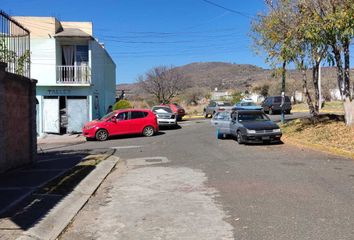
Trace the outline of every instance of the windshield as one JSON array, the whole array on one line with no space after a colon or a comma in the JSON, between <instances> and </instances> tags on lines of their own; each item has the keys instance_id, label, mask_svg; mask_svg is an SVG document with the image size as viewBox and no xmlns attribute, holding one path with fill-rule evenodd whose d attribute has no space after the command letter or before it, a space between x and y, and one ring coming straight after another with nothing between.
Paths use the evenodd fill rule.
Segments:
<instances>
[{"instance_id":1,"label":"windshield","mask_svg":"<svg viewBox=\"0 0 354 240\"><path fill-rule=\"evenodd\" d=\"M105 115L99 119L101 121L105 119L109 118L115 115L115 112L111 112Z\"/></svg>"},{"instance_id":2,"label":"windshield","mask_svg":"<svg viewBox=\"0 0 354 240\"><path fill-rule=\"evenodd\" d=\"M238 121L269 121L269 119L265 114L261 113L239 113L238 116Z\"/></svg>"},{"instance_id":3,"label":"windshield","mask_svg":"<svg viewBox=\"0 0 354 240\"><path fill-rule=\"evenodd\" d=\"M151 109L155 112L160 113L172 113L172 110L168 107L163 107L159 106L158 107L154 107Z\"/></svg>"},{"instance_id":4,"label":"windshield","mask_svg":"<svg viewBox=\"0 0 354 240\"><path fill-rule=\"evenodd\" d=\"M241 102L241 104L239 105L244 106L257 106L255 103L251 102Z\"/></svg>"}]
</instances>

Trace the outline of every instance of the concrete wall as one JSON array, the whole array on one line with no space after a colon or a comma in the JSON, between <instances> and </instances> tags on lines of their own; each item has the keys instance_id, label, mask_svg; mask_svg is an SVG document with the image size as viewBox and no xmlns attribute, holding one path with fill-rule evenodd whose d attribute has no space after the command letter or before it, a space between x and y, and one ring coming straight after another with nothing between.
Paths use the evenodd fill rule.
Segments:
<instances>
[{"instance_id":1,"label":"concrete wall","mask_svg":"<svg viewBox=\"0 0 354 240\"><path fill-rule=\"evenodd\" d=\"M36 106L35 95L36 81L17 75L5 72L5 67L6 65L0 62L0 134L0 172L35 162L37 149L36 134Z\"/></svg>"}]
</instances>

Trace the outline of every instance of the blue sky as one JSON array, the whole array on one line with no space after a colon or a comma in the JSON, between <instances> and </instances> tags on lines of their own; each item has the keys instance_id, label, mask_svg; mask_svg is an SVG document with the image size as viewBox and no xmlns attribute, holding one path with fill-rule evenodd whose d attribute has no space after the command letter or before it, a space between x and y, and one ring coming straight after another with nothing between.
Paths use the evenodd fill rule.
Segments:
<instances>
[{"instance_id":1,"label":"blue sky","mask_svg":"<svg viewBox=\"0 0 354 240\"><path fill-rule=\"evenodd\" d=\"M162 65L169 65L178 66L194 62L222 61L232 63L244 63L267 67L263 58L255 55L252 50L252 42L248 36L250 27L250 18L260 12L265 10L264 0L251 0L247 1L241 0L103 0L99 1L85 0L63 0L59 1L39 0L1 0L1 9L11 15L36 16L53 16L64 21L93 21L94 34L105 46L117 65L117 83L133 83L139 75L143 74L152 67ZM216 4L234 11L226 10L210 3Z\"/></svg>"}]
</instances>

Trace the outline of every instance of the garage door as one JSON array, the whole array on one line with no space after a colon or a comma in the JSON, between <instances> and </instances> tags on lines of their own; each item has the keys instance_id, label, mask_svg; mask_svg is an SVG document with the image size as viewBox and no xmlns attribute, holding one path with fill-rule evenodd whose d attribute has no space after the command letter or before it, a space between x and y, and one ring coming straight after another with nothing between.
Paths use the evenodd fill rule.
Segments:
<instances>
[{"instance_id":1,"label":"garage door","mask_svg":"<svg viewBox=\"0 0 354 240\"><path fill-rule=\"evenodd\" d=\"M67 113L68 121L67 132L82 132L82 128L84 125L88 120L88 104L87 99L86 97L78 98L72 98L68 97L67 100Z\"/></svg>"},{"instance_id":2,"label":"garage door","mask_svg":"<svg viewBox=\"0 0 354 240\"><path fill-rule=\"evenodd\" d=\"M43 102L43 122L44 132L49 133L60 133L59 110L59 98L57 97L44 97Z\"/></svg>"}]
</instances>

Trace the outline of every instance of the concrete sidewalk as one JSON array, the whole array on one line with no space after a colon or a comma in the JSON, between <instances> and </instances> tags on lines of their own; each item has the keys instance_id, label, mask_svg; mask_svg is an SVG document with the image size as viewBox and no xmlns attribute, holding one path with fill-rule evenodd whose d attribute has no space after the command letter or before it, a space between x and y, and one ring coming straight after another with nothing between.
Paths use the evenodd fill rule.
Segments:
<instances>
[{"instance_id":1,"label":"concrete sidewalk","mask_svg":"<svg viewBox=\"0 0 354 240\"><path fill-rule=\"evenodd\" d=\"M86 142L86 138L80 134L66 134L62 135L52 134L46 134L37 138L37 148L39 152L49 149L59 147L64 147L66 146L80 144Z\"/></svg>"},{"instance_id":2,"label":"concrete sidewalk","mask_svg":"<svg viewBox=\"0 0 354 240\"><path fill-rule=\"evenodd\" d=\"M42 156L40 155L37 163L31 166L6 173L0 175L0 239L15 239L34 226L49 213L51 209L59 203L69 193L61 194L63 193L49 194L43 191L43 187L51 181L60 177L65 177L67 173L73 169L77 168L77 164L86 159L93 156L86 152L52 152ZM109 156L102 156L102 160ZM94 166L91 171L95 170Z\"/></svg>"}]
</instances>

